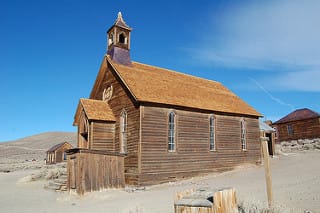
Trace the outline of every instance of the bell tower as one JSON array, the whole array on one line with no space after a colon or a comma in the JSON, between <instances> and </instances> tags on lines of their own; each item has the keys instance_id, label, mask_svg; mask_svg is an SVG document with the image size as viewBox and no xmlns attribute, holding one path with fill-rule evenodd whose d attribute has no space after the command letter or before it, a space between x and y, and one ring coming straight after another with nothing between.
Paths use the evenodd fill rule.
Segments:
<instances>
[{"instance_id":1,"label":"bell tower","mask_svg":"<svg viewBox=\"0 0 320 213\"><path fill-rule=\"evenodd\" d=\"M120 11L117 18L115 22L109 29L107 32L107 54L110 55L111 59L117 63L118 63L129 66L131 65L130 52L130 35L132 28L129 27L125 22L122 17L122 15Z\"/></svg>"}]
</instances>

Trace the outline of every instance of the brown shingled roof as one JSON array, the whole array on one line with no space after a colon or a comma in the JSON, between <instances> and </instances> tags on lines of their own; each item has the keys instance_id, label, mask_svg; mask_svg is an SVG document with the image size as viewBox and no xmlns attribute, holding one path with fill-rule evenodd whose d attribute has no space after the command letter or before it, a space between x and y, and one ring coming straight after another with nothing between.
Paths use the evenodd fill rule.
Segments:
<instances>
[{"instance_id":1,"label":"brown shingled roof","mask_svg":"<svg viewBox=\"0 0 320 213\"><path fill-rule=\"evenodd\" d=\"M274 123L274 124L278 124L283 123L294 121L308 119L320 117L320 114L309 109L305 108L304 109L300 109L296 110L293 112L287 115Z\"/></svg>"},{"instance_id":2,"label":"brown shingled roof","mask_svg":"<svg viewBox=\"0 0 320 213\"><path fill-rule=\"evenodd\" d=\"M88 120L92 120L111 121L115 121L115 117L109 105L109 104L104 101L100 100L87 99L81 98L76 112L74 121L74 125L78 125L78 121L81 111L82 108L88 118Z\"/></svg>"},{"instance_id":3,"label":"brown shingled roof","mask_svg":"<svg viewBox=\"0 0 320 213\"><path fill-rule=\"evenodd\" d=\"M66 143L71 145L72 146L70 143L66 142L62 142L62 143L57 144L53 146L49 149L48 148L47 152L52 152L58 149L64 145L65 143L66 145Z\"/></svg>"},{"instance_id":4,"label":"brown shingled roof","mask_svg":"<svg viewBox=\"0 0 320 213\"><path fill-rule=\"evenodd\" d=\"M132 62L132 66L126 66L113 62L107 55L107 59L137 101L142 102L157 103L191 108L214 111L240 114L258 116L262 115L241 99L221 84L221 83L188 75L170 70L135 62Z\"/></svg>"}]
</instances>

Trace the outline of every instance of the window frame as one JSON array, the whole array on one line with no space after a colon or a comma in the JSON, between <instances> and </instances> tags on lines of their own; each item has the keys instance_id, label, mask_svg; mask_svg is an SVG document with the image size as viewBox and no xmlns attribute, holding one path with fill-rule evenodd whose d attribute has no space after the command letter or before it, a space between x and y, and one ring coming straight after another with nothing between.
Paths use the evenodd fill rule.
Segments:
<instances>
[{"instance_id":1,"label":"window frame","mask_svg":"<svg viewBox=\"0 0 320 213\"><path fill-rule=\"evenodd\" d=\"M293 126L292 124L287 124L287 132L288 136L293 136L294 135L294 131Z\"/></svg>"},{"instance_id":2,"label":"window frame","mask_svg":"<svg viewBox=\"0 0 320 213\"><path fill-rule=\"evenodd\" d=\"M211 114L209 117L209 151L216 151L216 119L215 115Z\"/></svg>"},{"instance_id":3,"label":"window frame","mask_svg":"<svg viewBox=\"0 0 320 213\"><path fill-rule=\"evenodd\" d=\"M167 148L168 152L173 153L175 153L177 149L176 132L176 117L177 117L175 112L174 111L170 111L167 116L168 120L167 125ZM173 116L172 118L170 117Z\"/></svg>"},{"instance_id":4,"label":"window frame","mask_svg":"<svg viewBox=\"0 0 320 213\"><path fill-rule=\"evenodd\" d=\"M246 149L247 151L247 135L246 124L246 120L242 118L240 122L240 133L241 145L241 149L245 151Z\"/></svg>"},{"instance_id":5,"label":"window frame","mask_svg":"<svg viewBox=\"0 0 320 213\"><path fill-rule=\"evenodd\" d=\"M127 128L128 124L127 123L128 121L127 116L128 118L126 110L122 110L121 114L120 112L119 130L119 143L120 153L124 153L123 154L127 153Z\"/></svg>"},{"instance_id":6,"label":"window frame","mask_svg":"<svg viewBox=\"0 0 320 213\"><path fill-rule=\"evenodd\" d=\"M83 148L89 149L89 122L87 117L84 111L83 110L80 116L79 128L78 132L79 138L78 146L82 146L80 147Z\"/></svg>"},{"instance_id":7,"label":"window frame","mask_svg":"<svg viewBox=\"0 0 320 213\"><path fill-rule=\"evenodd\" d=\"M275 131L274 138L277 139L278 139L279 131L278 133L278 128L277 127L273 127Z\"/></svg>"}]
</instances>

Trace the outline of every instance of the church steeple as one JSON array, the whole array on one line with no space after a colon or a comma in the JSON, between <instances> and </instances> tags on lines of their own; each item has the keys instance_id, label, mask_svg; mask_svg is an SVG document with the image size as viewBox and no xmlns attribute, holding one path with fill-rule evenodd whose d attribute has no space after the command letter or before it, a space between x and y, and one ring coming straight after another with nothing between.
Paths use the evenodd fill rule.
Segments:
<instances>
[{"instance_id":1,"label":"church steeple","mask_svg":"<svg viewBox=\"0 0 320 213\"><path fill-rule=\"evenodd\" d=\"M108 43L107 54L110 55L111 59L118 63L131 66L130 51L130 35L132 28L129 27L125 22L122 17L122 15L120 11L117 18L115 22L109 29L107 32L108 40L107 38Z\"/></svg>"}]
</instances>

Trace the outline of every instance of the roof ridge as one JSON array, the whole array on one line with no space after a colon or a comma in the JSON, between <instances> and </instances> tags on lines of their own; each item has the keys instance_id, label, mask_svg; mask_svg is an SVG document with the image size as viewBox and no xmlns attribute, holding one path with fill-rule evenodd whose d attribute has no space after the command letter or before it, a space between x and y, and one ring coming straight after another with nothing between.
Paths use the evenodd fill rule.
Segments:
<instances>
[{"instance_id":1,"label":"roof ridge","mask_svg":"<svg viewBox=\"0 0 320 213\"><path fill-rule=\"evenodd\" d=\"M302 109L297 109L286 115L275 122L273 123L276 124L285 123L293 121L302 120L311 118L320 117L320 114L308 108L300 108ZM307 113L309 114L306 114Z\"/></svg>"},{"instance_id":2,"label":"roof ridge","mask_svg":"<svg viewBox=\"0 0 320 213\"><path fill-rule=\"evenodd\" d=\"M47 152L51 152L59 148L66 143L67 143L71 145L68 141L65 141L54 145L47 150Z\"/></svg>"}]
</instances>

